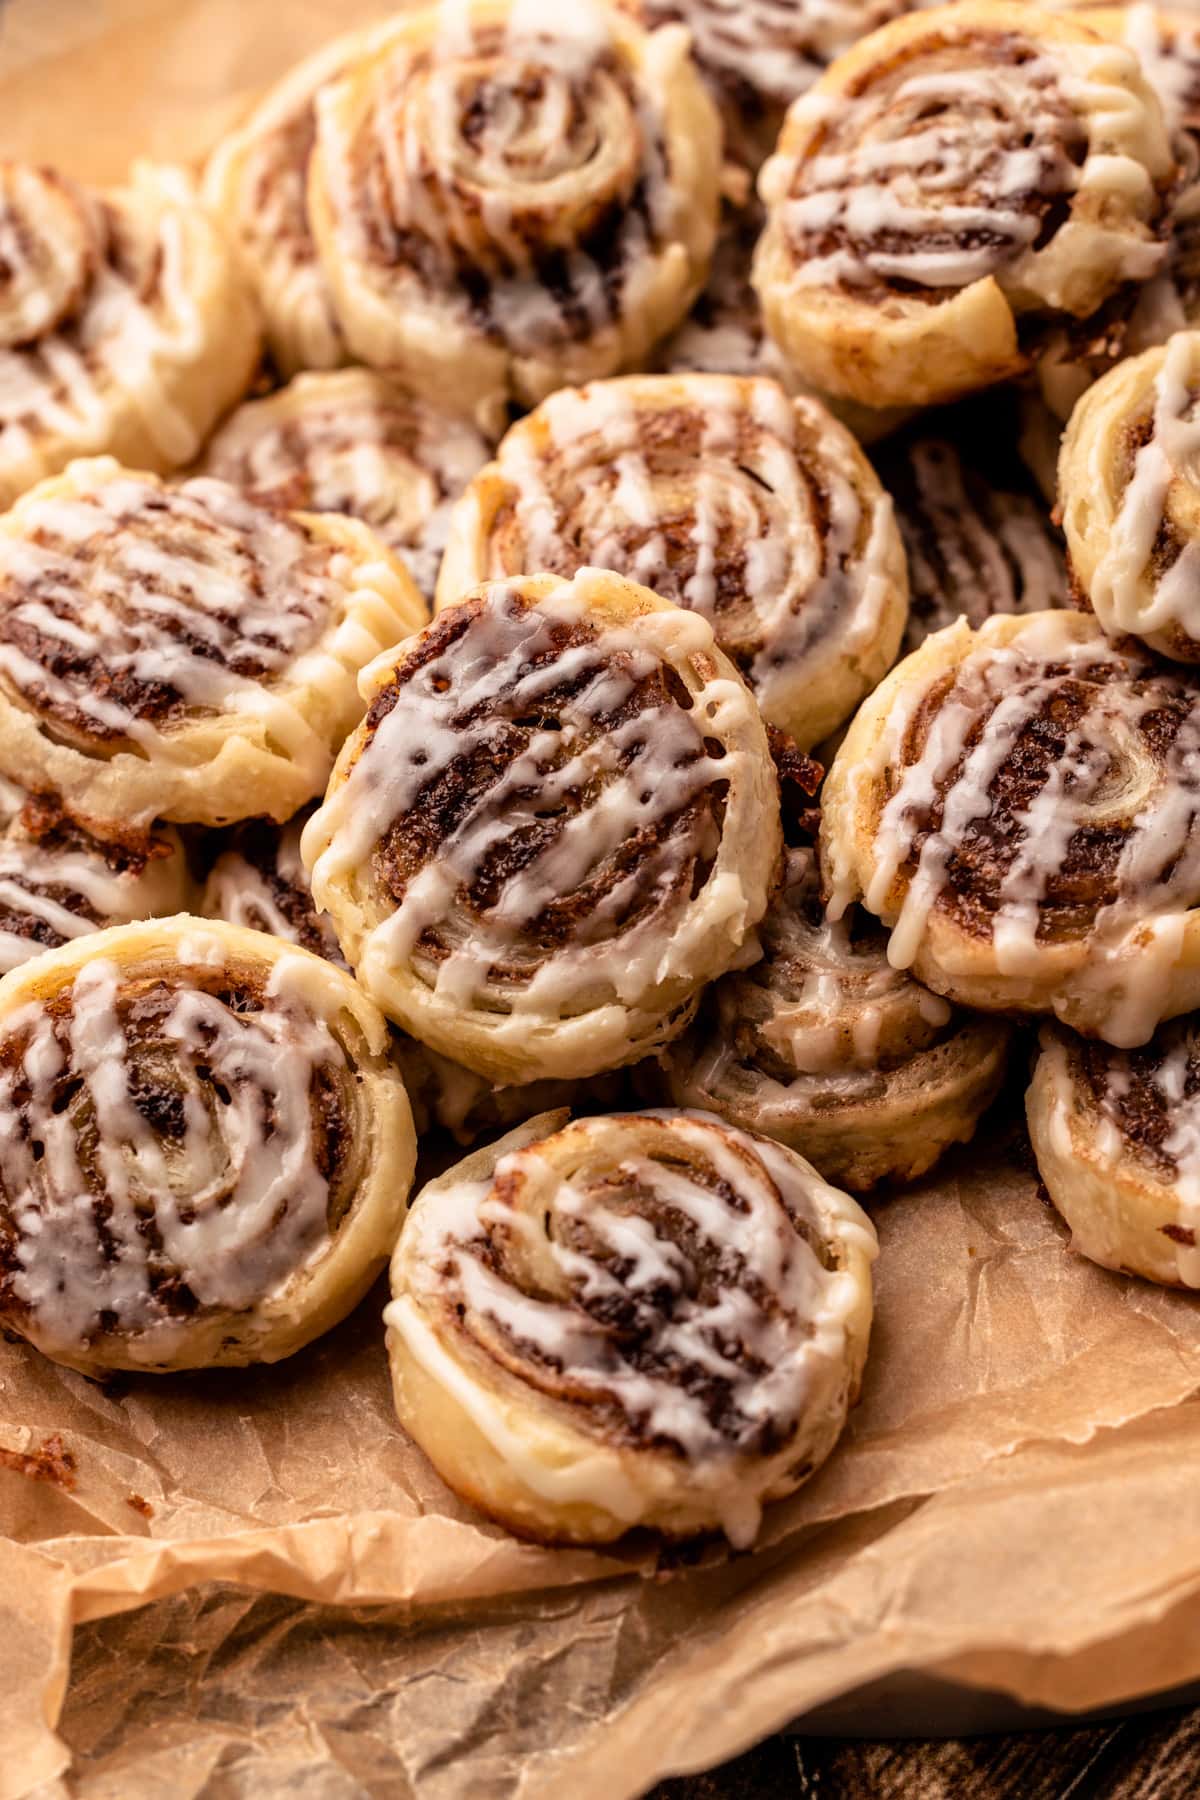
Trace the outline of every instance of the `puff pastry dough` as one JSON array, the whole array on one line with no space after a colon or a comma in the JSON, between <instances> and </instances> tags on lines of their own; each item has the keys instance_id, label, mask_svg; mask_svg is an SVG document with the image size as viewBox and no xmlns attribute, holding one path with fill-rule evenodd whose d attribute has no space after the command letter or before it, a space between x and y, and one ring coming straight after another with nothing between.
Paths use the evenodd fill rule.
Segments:
<instances>
[{"instance_id":1,"label":"puff pastry dough","mask_svg":"<svg viewBox=\"0 0 1200 1800\"><path fill-rule=\"evenodd\" d=\"M432 596L453 502L489 457L489 445L469 424L417 400L391 377L363 368L297 376L286 388L237 408L206 448L201 471L240 487L258 499L293 510L340 513L360 519L403 560L424 594Z\"/></svg>"},{"instance_id":2,"label":"puff pastry dough","mask_svg":"<svg viewBox=\"0 0 1200 1800\"><path fill-rule=\"evenodd\" d=\"M793 108L759 182L769 221L755 256L754 276L769 330L801 375L821 388L876 406L924 404L957 396L1020 372L1027 359L1019 325L1029 315L1043 332L1054 318L1088 318L1124 283L1145 281L1160 271L1167 253L1156 232L1175 166L1158 104L1129 48L1104 41L1078 18L1002 0L964 0L964 4L909 14L872 33L844 54Z\"/></svg>"},{"instance_id":3,"label":"puff pastry dough","mask_svg":"<svg viewBox=\"0 0 1200 1800\"><path fill-rule=\"evenodd\" d=\"M857 898L892 928L889 961L960 1004L991 1010L1055 1014L1073 1026L1125 1047L1146 1042L1158 1021L1200 1005L1200 691L1145 653L1109 642L1094 619L1068 611L990 618L974 633L964 621L936 634L898 666L856 715L825 782L822 810L822 861L833 887L833 915Z\"/></svg>"},{"instance_id":4,"label":"puff pastry dough","mask_svg":"<svg viewBox=\"0 0 1200 1800\"><path fill-rule=\"evenodd\" d=\"M323 788L336 748L363 712L355 681L361 665L424 619L425 607L405 570L362 524L332 515L284 514L254 503L223 483L201 478L176 487L96 458L38 485L0 519L0 771L55 792L82 823L119 828L161 818L214 825L265 811L284 819Z\"/></svg>"},{"instance_id":5,"label":"puff pastry dough","mask_svg":"<svg viewBox=\"0 0 1200 1800\"><path fill-rule=\"evenodd\" d=\"M181 916L153 923L121 926L47 952L0 981L0 1224L0 1320L56 1361L89 1374L119 1368L151 1371L246 1364L286 1357L337 1322L357 1303L396 1244L414 1164L415 1142L403 1083L388 1059L386 1023L350 977L317 958L261 933Z\"/></svg>"},{"instance_id":6,"label":"puff pastry dough","mask_svg":"<svg viewBox=\"0 0 1200 1800\"><path fill-rule=\"evenodd\" d=\"M701 987L730 966L765 910L781 849L778 790L764 726L748 690L716 646L706 621L617 576L587 569L568 582L549 575L485 584L364 674L368 714L339 756L324 803L301 842L317 904L332 915L343 951L363 984L393 1020L431 1048L500 1083L589 1076L638 1059L684 1027Z\"/></svg>"},{"instance_id":7,"label":"puff pastry dough","mask_svg":"<svg viewBox=\"0 0 1200 1800\"><path fill-rule=\"evenodd\" d=\"M54 172L0 160L0 507L8 506L24 490L79 456L109 452L133 465L165 472L190 462L217 419L243 394L257 365L261 342L257 309L214 222L204 213L183 171L137 164L126 188L95 194Z\"/></svg>"},{"instance_id":8,"label":"puff pastry dough","mask_svg":"<svg viewBox=\"0 0 1200 1800\"><path fill-rule=\"evenodd\" d=\"M1200 1059L1195 1017L1163 1025L1144 1048L1123 1051L1086 1041L1061 1028L1044 1028L1027 1104L1028 1123L1041 1175L1053 1202L1071 1228L1073 1247L1096 1263L1165 1284L1194 1289L1200 1287Z\"/></svg>"},{"instance_id":9,"label":"puff pastry dough","mask_svg":"<svg viewBox=\"0 0 1200 1800\"><path fill-rule=\"evenodd\" d=\"M758 931L764 956L747 970L730 972L708 990L694 1025L662 1053L660 1079L672 1104L718 1114L733 1125L768 1136L807 1157L826 1179L859 1192L886 1180L907 1181L925 1173L952 1143L967 1141L1002 1082L1012 1030L1004 1021L964 1014L887 962L887 935L873 918L854 906L836 923L824 914L816 853L801 848L789 854L786 879Z\"/></svg>"},{"instance_id":10,"label":"puff pastry dough","mask_svg":"<svg viewBox=\"0 0 1200 1800\"><path fill-rule=\"evenodd\" d=\"M608 1542L641 1525L677 1538L720 1528L740 1548L754 1540L764 1503L792 1492L830 1454L859 1389L871 1322L872 1226L854 1202L826 1184L795 1154L710 1118L654 1112L565 1122L563 1114L543 1116L451 1170L419 1195L392 1264L392 1300L384 1315L399 1419L455 1491L520 1534L547 1541Z\"/></svg>"},{"instance_id":11,"label":"puff pastry dough","mask_svg":"<svg viewBox=\"0 0 1200 1800\"><path fill-rule=\"evenodd\" d=\"M449 604L480 580L544 571L567 575L586 565L609 567L702 614L754 692L764 716L807 750L842 723L895 659L907 611L906 564L890 501L855 439L815 401L790 397L767 379L694 374L633 376L560 391L508 432L493 462L471 484L454 513L438 585L438 605Z\"/></svg>"},{"instance_id":12,"label":"puff pastry dough","mask_svg":"<svg viewBox=\"0 0 1200 1800\"><path fill-rule=\"evenodd\" d=\"M651 34L592 0L553 10L504 0L471 0L448 15L432 9L397 20L384 49L355 62L317 97L317 140L309 174L308 210L336 317L354 354L368 364L395 370L428 397L501 428L508 404L533 405L556 387L633 367L683 318L705 280L717 230L720 124L678 25Z\"/></svg>"}]
</instances>

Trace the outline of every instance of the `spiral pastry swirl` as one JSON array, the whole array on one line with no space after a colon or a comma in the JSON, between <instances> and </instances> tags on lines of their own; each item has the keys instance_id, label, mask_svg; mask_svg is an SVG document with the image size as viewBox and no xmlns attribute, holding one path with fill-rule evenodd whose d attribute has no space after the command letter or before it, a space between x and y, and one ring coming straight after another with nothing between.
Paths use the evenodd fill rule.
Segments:
<instances>
[{"instance_id":1,"label":"spiral pastry swirl","mask_svg":"<svg viewBox=\"0 0 1200 1800\"><path fill-rule=\"evenodd\" d=\"M310 217L340 327L357 358L390 369L428 397L500 428L509 402L533 405L556 387L634 366L682 318L705 280L717 228L720 126L678 26L650 35L591 0L579 0L555 13L506 0L474 0L449 15L430 11L399 22L383 50L358 62L317 96L317 140L307 189Z\"/></svg>"},{"instance_id":2,"label":"spiral pastry swirl","mask_svg":"<svg viewBox=\"0 0 1200 1800\"><path fill-rule=\"evenodd\" d=\"M192 891L185 854L177 835L169 826L104 840L86 832L52 806L31 798L0 833L0 973L4 973L44 951L103 928L184 911Z\"/></svg>"},{"instance_id":3,"label":"spiral pastry swirl","mask_svg":"<svg viewBox=\"0 0 1200 1800\"><path fill-rule=\"evenodd\" d=\"M765 910L781 847L778 790L766 733L752 698L703 620L618 577L588 569L569 582L548 576L485 584L373 667L363 680L370 710L338 758L324 804L305 830L302 847L317 904L332 914L343 951L363 984L393 1020L431 1048L500 1083L589 1076L636 1060L682 1028L704 983L729 967Z\"/></svg>"},{"instance_id":4,"label":"spiral pastry swirl","mask_svg":"<svg viewBox=\"0 0 1200 1800\"><path fill-rule=\"evenodd\" d=\"M822 859L834 889L833 916L856 897L892 928L888 958L935 990L969 1007L1057 1015L1071 1026L1124 1047L1144 1043L1157 1023L1200 1002L1200 688L1143 653L1108 641L1094 619L1074 612L990 618L976 633L963 622L937 634L899 665L857 714L828 775L823 794Z\"/></svg>"},{"instance_id":5,"label":"spiral pastry swirl","mask_svg":"<svg viewBox=\"0 0 1200 1800\"><path fill-rule=\"evenodd\" d=\"M387 41L392 29L391 21L337 39L297 65L272 89L239 128L216 147L205 170L202 193L212 215L226 223L246 279L258 295L270 357L286 379L304 369L331 370L349 360L310 222L307 197L309 166L316 139L316 97L321 88Z\"/></svg>"},{"instance_id":6,"label":"spiral pastry swirl","mask_svg":"<svg viewBox=\"0 0 1200 1800\"><path fill-rule=\"evenodd\" d=\"M753 170L772 149L789 105L814 84L825 68L858 40L904 10L905 0L743 0L622 0L622 4L649 29L675 20L684 23L691 34L692 52L717 98L725 127L727 153Z\"/></svg>"},{"instance_id":7,"label":"spiral pastry swirl","mask_svg":"<svg viewBox=\"0 0 1200 1800\"><path fill-rule=\"evenodd\" d=\"M415 399L393 379L372 371L356 369L297 377L287 388L240 407L223 425L206 449L201 471L237 486L261 501L292 510L339 513L360 519L392 550L400 554L424 594L432 596L453 502L486 461L489 446L470 424L450 417Z\"/></svg>"},{"instance_id":8,"label":"spiral pastry swirl","mask_svg":"<svg viewBox=\"0 0 1200 1800\"><path fill-rule=\"evenodd\" d=\"M53 1359L88 1373L117 1368L160 1370L274 1361L295 1351L342 1318L361 1297L395 1244L414 1164L415 1144L404 1086L388 1060L385 1022L347 974L263 934L185 917L122 926L48 952L3 979L0 1000L0 1319Z\"/></svg>"},{"instance_id":9,"label":"spiral pastry swirl","mask_svg":"<svg viewBox=\"0 0 1200 1800\"><path fill-rule=\"evenodd\" d=\"M327 515L285 514L254 503L223 483L201 478L171 489L154 477L124 470L110 459L94 459L37 486L0 519L0 768L17 780L34 771L82 823L122 827L159 817L215 825L263 810L284 819L323 787L337 746L363 712L355 682L360 666L424 618L425 607L403 568L359 522Z\"/></svg>"},{"instance_id":10,"label":"spiral pastry swirl","mask_svg":"<svg viewBox=\"0 0 1200 1800\"><path fill-rule=\"evenodd\" d=\"M234 827L209 873L199 908L204 916L272 934L347 968L330 918L316 908L300 851L300 837L312 809L307 809L283 826L261 818ZM624 1096L621 1076L598 1077L586 1083L550 1080L499 1086L395 1030L392 1034L392 1056L404 1080L418 1137L441 1130L464 1146L491 1132L507 1129L536 1114L561 1106L590 1110L618 1104Z\"/></svg>"},{"instance_id":11,"label":"spiral pastry swirl","mask_svg":"<svg viewBox=\"0 0 1200 1800\"><path fill-rule=\"evenodd\" d=\"M242 396L259 359L257 313L218 231L199 206L182 172L139 165L125 190L95 195L51 171L0 160L0 507L8 506L21 492L78 456L110 451L133 465L166 471L188 463L219 416Z\"/></svg>"},{"instance_id":12,"label":"spiral pastry swirl","mask_svg":"<svg viewBox=\"0 0 1200 1800\"><path fill-rule=\"evenodd\" d=\"M656 1078L672 1104L717 1114L735 1126L762 1134L807 1157L826 1179L860 1193L888 1180L909 1181L926 1172L952 1143L967 1141L1002 1082L1011 1032L1004 1022L962 1014L887 961L887 935L871 916L854 907L835 923L824 913L815 851L790 851L783 885L758 930L764 956L748 969L727 974L708 990L694 1024L662 1053Z\"/></svg>"},{"instance_id":13,"label":"spiral pastry swirl","mask_svg":"<svg viewBox=\"0 0 1200 1800\"><path fill-rule=\"evenodd\" d=\"M573 1121L551 1113L469 1158L420 1193L392 1264L392 1301L384 1313L398 1415L450 1487L519 1534L550 1541L607 1542L641 1526L678 1538L719 1528L740 1548L756 1536L764 1503L792 1492L830 1454L858 1391L870 1332L874 1231L858 1207L791 1152L710 1118L652 1112Z\"/></svg>"},{"instance_id":14,"label":"spiral pastry swirl","mask_svg":"<svg viewBox=\"0 0 1200 1800\"><path fill-rule=\"evenodd\" d=\"M1123 362L1090 389L1075 410L1063 442L1059 465L1059 493L1073 572L1083 594L1107 632L1135 634L1161 653L1189 663L1200 662L1200 339L1200 332L1181 332L1160 347Z\"/></svg>"},{"instance_id":15,"label":"spiral pastry swirl","mask_svg":"<svg viewBox=\"0 0 1200 1800\"><path fill-rule=\"evenodd\" d=\"M960 433L908 435L884 448L875 459L880 475L895 504L898 525L907 555L910 609L902 650L913 651L932 633L962 617L976 627L991 615L1039 611L1069 605L1069 585L1063 544L1042 498L1029 491L1019 471L989 469L980 441L988 422L977 417L964 422Z\"/></svg>"},{"instance_id":16,"label":"spiral pastry swirl","mask_svg":"<svg viewBox=\"0 0 1200 1800\"><path fill-rule=\"evenodd\" d=\"M1026 356L1017 330L1021 319L1087 318L1123 283L1145 281L1161 268L1166 252L1155 233L1175 167L1159 109L1131 50L1102 40L1078 19L1003 0L967 0L963 5L909 15L881 28L843 56L793 109L759 183L769 220L755 256L754 279L770 332L803 378L873 406L922 404L957 396L1019 372Z\"/></svg>"},{"instance_id":17,"label":"spiral pastry swirl","mask_svg":"<svg viewBox=\"0 0 1200 1800\"><path fill-rule=\"evenodd\" d=\"M438 585L438 605L450 603L478 581L548 570L568 577L584 565L609 568L708 618L720 646L752 687L764 716L807 750L839 725L888 669L897 651L906 613L907 587L902 548L889 501L857 443L816 401L791 398L768 380L696 375L626 377L556 394L506 434L495 460L468 488L454 515Z\"/></svg>"},{"instance_id":18,"label":"spiral pastry swirl","mask_svg":"<svg viewBox=\"0 0 1200 1800\"><path fill-rule=\"evenodd\" d=\"M1072 1230L1073 1248L1101 1265L1172 1286L1200 1289L1200 1047L1195 1016L1163 1024L1143 1048L1119 1050L1082 1039L1060 1027L1045 1027L1027 1101L1028 1123L1040 1173L1052 1200Z\"/></svg>"}]
</instances>

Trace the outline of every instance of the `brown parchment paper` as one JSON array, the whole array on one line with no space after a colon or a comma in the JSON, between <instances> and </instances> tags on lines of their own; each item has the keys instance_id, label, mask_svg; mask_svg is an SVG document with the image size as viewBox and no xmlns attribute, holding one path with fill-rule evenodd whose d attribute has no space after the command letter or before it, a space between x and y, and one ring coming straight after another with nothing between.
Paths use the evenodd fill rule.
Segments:
<instances>
[{"instance_id":1,"label":"brown parchment paper","mask_svg":"<svg viewBox=\"0 0 1200 1800\"><path fill-rule=\"evenodd\" d=\"M286 1794L625 1800L665 1774L709 1765L814 1706L909 1669L1069 1710L1111 1704L1200 1677L1200 1299L1116 1278L1077 1259L1038 1189L1013 1101L930 1182L879 1204L878 1316L864 1398L834 1459L802 1493L773 1510L753 1556L560 1553L518 1544L456 1502L397 1428L390 1403L377 1292L333 1335L275 1370L96 1385L0 1340L0 1800L139 1800ZM50 161L95 182L119 178L132 155L198 157L266 82L328 37L390 10L356 0L0 0L0 153Z\"/></svg>"}]
</instances>

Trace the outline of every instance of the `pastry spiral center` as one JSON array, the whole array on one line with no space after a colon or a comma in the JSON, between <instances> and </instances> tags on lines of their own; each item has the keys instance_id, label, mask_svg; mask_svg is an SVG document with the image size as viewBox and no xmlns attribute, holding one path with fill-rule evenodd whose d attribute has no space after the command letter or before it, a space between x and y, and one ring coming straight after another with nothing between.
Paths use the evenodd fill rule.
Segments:
<instances>
[{"instance_id":1,"label":"pastry spiral center","mask_svg":"<svg viewBox=\"0 0 1200 1800\"><path fill-rule=\"evenodd\" d=\"M50 332L75 313L82 302L98 260L97 225L86 200L72 185L51 172L12 163L0 163L0 350L31 343Z\"/></svg>"},{"instance_id":2,"label":"pastry spiral center","mask_svg":"<svg viewBox=\"0 0 1200 1800\"><path fill-rule=\"evenodd\" d=\"M24 511L22 534L0 534L0 677L24 706L46 717L52 729L68 742L149 745L157 729L188 712L234 709L250 687L269 683L318 640L336 599L328 549L312 541L297 524L248 502L220 483L199 479L172 491L122 474L73 497L46 497Z\"/></svg>"},{"instance_id":3,"label":"pastry spiral center","mask_svg":"<svg viewBox=\"0 0 1200 1800\"><path fill-rule=\"evenodd\" d=\"M134 1331L208 1307L242 1308L272 1291L328 1243L352 1190L357 1096L345 1053L331 1029L308 1009L283 960L264 987L224 969L204 968L184 985L175 973L124 980L115 964L99 957L82 968L71 988L41 1007L29 1006L10 1021L0 1052L0 1293L32 1316L47 1341L78 1345L102 1330Z\"/></svg>"}]
</instances>

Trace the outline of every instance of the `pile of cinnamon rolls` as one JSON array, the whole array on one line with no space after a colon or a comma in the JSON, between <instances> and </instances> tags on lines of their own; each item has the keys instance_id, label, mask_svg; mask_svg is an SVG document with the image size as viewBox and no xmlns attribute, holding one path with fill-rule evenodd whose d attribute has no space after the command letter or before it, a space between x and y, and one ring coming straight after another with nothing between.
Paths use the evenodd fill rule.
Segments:
<instances>
[{"instance_id":1,"label":"pile of cinnamon rolls","mask_svg":"<svg viewBox=\"0 0 1200 1800\"><path fill-rule=\"evenodd\" d=\"M1044 11L1009 0L912 10L893 0L444 0L328 46L273 91L198 172L139 167L121 191L99 194L52 170L0 162L0 969L0 1324L82 1374L236 1366L288 1356L342 1319L391 1263L384 1332L400 1421L457 1494L521 1535L607 1543L633 1529L753 1541L765 1503L794 1491L831 1453L864 1377L877 1237L859 1202L925 1175L1029 1066L1028 1125L1045 1184L1085 1255L1125 1273L1200 1289L1200 23L1138 5Z\"/></svg>"}]
</instances>

